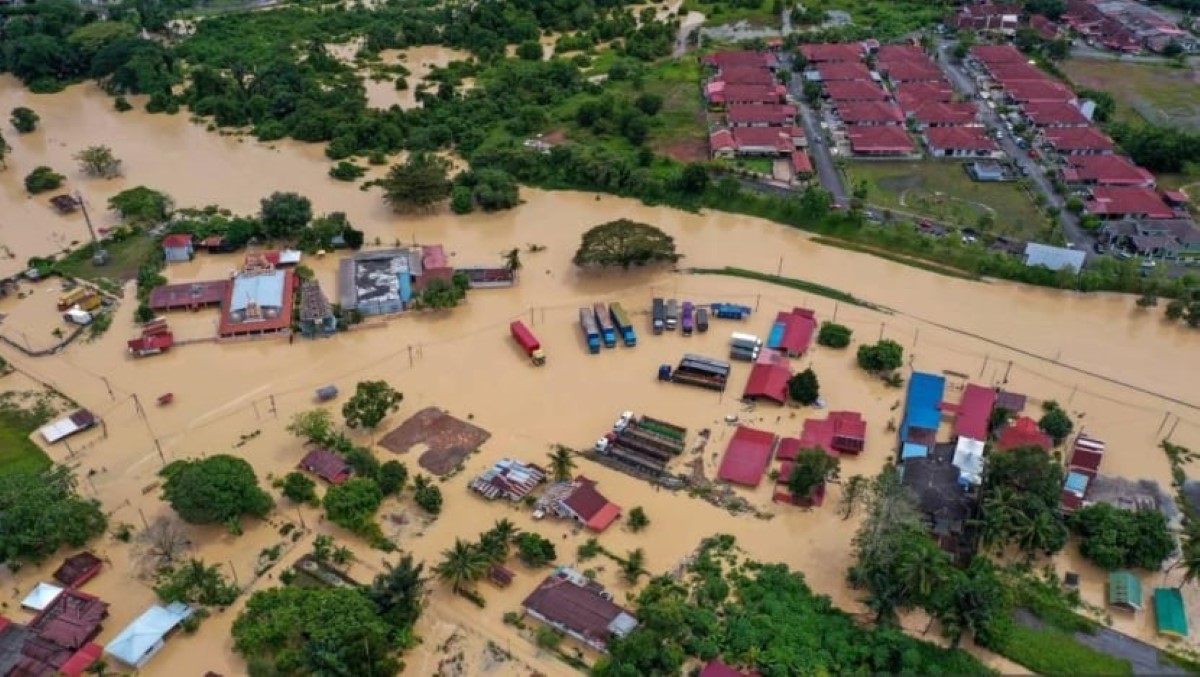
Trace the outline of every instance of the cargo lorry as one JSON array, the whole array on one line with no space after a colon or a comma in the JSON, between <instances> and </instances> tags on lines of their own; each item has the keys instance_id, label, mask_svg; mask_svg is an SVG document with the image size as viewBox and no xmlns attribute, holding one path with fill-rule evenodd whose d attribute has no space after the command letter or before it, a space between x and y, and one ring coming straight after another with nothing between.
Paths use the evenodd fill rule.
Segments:
<instances>
[{"instance_id":1,"label":"cargo lorry","mask_svg":"<svg viewBox=\"0 0 1200 677\"><path fill-rule=\"evenodd\" d=\"M545 363L545 354L538 340L530 330L520 321L513 321L510 325L511 333L514 339L528 355L534 365L540 366Z\"/></svg>"}]
</instances>

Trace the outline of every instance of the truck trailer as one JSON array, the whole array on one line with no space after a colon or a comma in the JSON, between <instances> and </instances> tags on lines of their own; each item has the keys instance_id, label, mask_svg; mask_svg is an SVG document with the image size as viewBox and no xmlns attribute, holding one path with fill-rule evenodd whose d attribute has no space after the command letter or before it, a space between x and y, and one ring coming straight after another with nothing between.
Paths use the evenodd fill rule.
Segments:
<instances>
[{"instance_id":1,"label":"truck trailer","mask_svg":"<svg viewBox=\"0 0 1200 677\"><path fill-rule=\"evenodd\" d=\"M597 303L593 305L594 316L599 327L605 348L613 348L616 344L616 330L607 307L604 303Z\"/></svg>"},{"instance_id":2,"label":"truck trailer","mask_svg":"<svg viewBox=\"0 0 1200 677\"><path fill-rule=\"evenodd\" d=\"M600 352L601 344L601 338L593 309L589 308L580 308L579 314L580 320L580 325L584 335L589 353L596 354Z\"/></svg>"},{"instance_id":3,"label":"truck trailer","mask_svg":"<svg viewBox=\"0 0 1200 677\"><path fill-rule=\"evenodd\" d=\"M652 329L654 334L659 334L663 333L665 326L665 301L661 298L654 298L652 304Z\"/></svg>"},{"instance_id":4,"label":"truck trailer","mask_svg":"<svg viewBox=\"0 0 1200 677\"><path fill-rule=\"evenodd\" d=\"M510 327L511 333L514 339L519 344L529 357L534 365L540 366L545 363L545 354L538 340L534 335L520 320L511 322Z\"/></svg>"},{"instance_id":5,"label":"truck trailer","mask_svg":"<svg viewBox=\"0 0 1200 677\"><path fill-rule=\"evenodd\" d=\"M716 318L723 319L731 319L740 320L744 319L750 315L752 309L748 306L726 303L713 303L710 307L712 313Z\"/></svg>"},{"instance_id":6,"label":"truck trailer","mask_svg":"<svg viewBox=\"0 0 1200 677\"><path fill-rule=\"evenodd\" d=\"M609 307L611 318L621 336L625 346L630 347L636 346L637 340L635 331L626 312L619 303L611 303Z\"/></svg>"}]
</instances>

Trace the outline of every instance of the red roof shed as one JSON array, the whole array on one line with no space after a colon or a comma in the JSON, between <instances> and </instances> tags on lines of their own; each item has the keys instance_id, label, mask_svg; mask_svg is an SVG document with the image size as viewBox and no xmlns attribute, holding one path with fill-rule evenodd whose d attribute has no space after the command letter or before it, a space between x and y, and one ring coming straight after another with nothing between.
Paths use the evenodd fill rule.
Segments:
<instances>
[{"instance_id":1,"label":"red roof shed","mask_svg":"<svg viewBox=\"0 0 1200 677\"><path fill-rule=\"evenodd\" d=\"M961 400L957 407L957 414L954 424L954 435L984 441L988 439L988 426L996 398L996 391L992 388L972 384L968 384L965 389Z\"/></svg>"},{"instance_id":2,"label":"red roof shed","mask_svg":"<svg viewBox=\"0 0 1200 677\"><path fill-rule=\"evenodd\" d=\"M743 426L738 426L727 448L718 472L720 479L745 486L754 487L760 483L770 461L777 439L774 433L754 429Z\"/></svg>"},{"instance_id":3,"label":"red roof shed","mask_svg":"<svg viewBox=\"0 0 1200 677\"><path fill-rule=\"evenodd\" d=\"M781 405L786 403L788 394L787 389L788 382L792 375L792 371L786 359L771 350L763 350L759 358L753 366L742 398L748 400L768 399Z\"/></svg>"},{"instance_id":4,"label":"red roof shed","mask_svg":"<svg viewBox=\"0 0 1200 677\"><path fill-rule=\"evenodd\" d=\"M1002 430L996 442L996 448L1002 452L1021 447L1037 446L1045 450L1053 449L1053 441L1051 437L1040 430L1036 421L1028 417L1020 417Z\"/></svg>"},{"instance_id":5,"label":"red roof shed","mask_svg":"<svg viewBox=\"0 0 1200 677\"><path fill-rule=\"evenodd\" d=\"M67 587L77 588L98 574L102 566L102 560L90 552L85 551L65 559L62 565L54 572L53 577Z\"/></svg>"},{"instance_id":6,"label":"red roof shed","mask_svg":"<svg viewBox=\"0 0 1200 677\"><path fill-rule=\"evenodd\" d=\"M351 474L351 469L343 457L331 451L320 448L316 448L309 451L297 466L303 470L314 473L331 484L341 484L348 480Z\"/></svg>"},{"instance_id":7,"label":"red roof shed","mask_svg":"<svg viewBox=\"0 0 1200 677\"><path fill-rule=\"evenodd\" d=\"M607 499L595 489L596 482L580 475L576 480L576 486L569 496L563 499L563 504L572 512L590 529L597 532L603 531L621 515L621 508Z\"/></svg>"},{"instance_id":8,"label":"red roof shed","mask_svg":"<svg viewBox=\"0 0 1200 677\"><path fill-rule=\"evenodd\" d=\"M801 150L797 150L792 153L791 158L793 171L795 175L803 177L812 174L814 170L811 160L807 154Z\"/></svg>"},{"instance_id":9,"label":"red roof shed","mask_svg":"<svg viewBox=\"0 0 1200 677\"><path fill-rule=\"evenodd\" d=\"M789 312L781 312L777 314L776 323L783 322L784 330L779 346L782 351L790 357L797 357L804 354L809 348L816 330L817 324L813 310L800 308L794 308Z\"/></svg>"},{"instance_id":10,"label":"red roof shed","mask_svg":"<svg viewBox=\"0 0 1200 677\"><path fill-rule=\"evenodd\" d=\"M191 235L187 234L171 234L164 237L161 245L166 248L176 248L187 247L191 245L193 239Z\"/></svg>"},{"instance_id":11,"label":"red roof shed","mask_svg":"<svg viewBox=\"0 0 1200 677\"><path fill-rule=\"evenodd\" d=\"M825 419L810 418L805 421L799 441L798 448L820 448L830 452L857 454L865 448L866 423L858 412L846 411L829 412Z\"/></svg>"}]
</instances>

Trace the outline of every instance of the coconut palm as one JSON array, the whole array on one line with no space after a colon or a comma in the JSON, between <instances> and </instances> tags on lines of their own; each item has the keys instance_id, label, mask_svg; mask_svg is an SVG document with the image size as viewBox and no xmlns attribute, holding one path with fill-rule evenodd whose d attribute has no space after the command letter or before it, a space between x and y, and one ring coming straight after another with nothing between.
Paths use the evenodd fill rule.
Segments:
<instances>
[{"instance_id":1,"label":"coconut palm","mask_svg":"<svg viewBox=\"0 0 1200 677\"><path fill-rule=\"evenodd\" d=\"M555 481L561 482L570 480L577 463L573 460L574 452L570 449L562 445L554 445L553 450L549 455L549 462L552 475Z\"/></svg>"},{"instance_id":2,"label":"coconut palm","mask_svg":"<svg viewBox=\"0 0 1200 677\"><path fill-rule=\"evenodd\" d=\"M1183 568L1183 577L1178 587L1181 588L1186 584L1200 579L1200 539L1196 536L1190 536L1183 544L1180 558L1172 568Z\"/></svg>"},{"instance_id":3,"label":"coconut palm","mask_svg":"<svg viewBox=\"0 0 1200 677\"><path fill-rule=\"evenodd\" d=\"M333 550L330 558L334 564L341 566L345 566L354 560L354 554L349 548L343 545L339 545Z\"/></svg>"},{"instance_id":4,"label":"coconut palm","mask_svg":"<svg viewBox=\"0 0 1200 677\"><path fill-rule=\"evenodd\" d=\"M1015 531L1014 535L1020 548L1031 555L1039 551L1049 554L1061 549L1066 542L1066 529L1050 512L1043 510L1034 513L1032 517L1026 512L1017 513L1018 519L1014 523Z\"/></svg>"},{"instance_id":5,"label":"coconut palm","mask_svg":"<svg viewBox=\"0 0 1200 677\"><path fill-rule=\"evenodd\" d=\"M520 251L518 248L514 248L503 253L505 269L515 275L523 266L520 257Z\"/></svg>"},{"instance_id":6,"label":"coconut palm","mask_svg":"<svg viewBox=\"0 0 1200 677\"><path fill-rule=\"evenodd\" d=\"M621 565L622 574L625 580L631 584L636 584L642 574L644 574L645 555L641 547L630 551Z\"/></svg>"},{"instance_id":7,"label":"coconut palm","mask_svg":"<svg viewBox=\"0 0 1200 677\"><path fill-rule=\"evenodd\" d=\"M929 599L944 577L948 566L948 562L945 553L932 544L925 544L924 547L915 548L900 561L900 574L910 597L916 600L925 600Z\"/></svg>"},{"instance_id":8,"label":"coconut palm","mask_svg":"<svg viewBox=\"0 0 1200 677\"><path fill-rule=\"evenodd\" d=\"M453 548L442 551L442 561L434 568L434 572L442 582L449 584L455 593L461 592L466 584L479 580L487 571L490 563L486 554L482 552L476 545L456 538Z\"/></svg>"},{"instance_id":9,"label":"coconut palm","mask_svg":"<svg viewBox=\"0 0 1200 677\"><path fill-rule=\"evenodd\" d=\"M519 532L519 528L506 518L496 521L491 529L483 533L480 538L479 549L486 554L491 562L497 564L504 562L508 556L511 544Z\"/></svg>"},{"instance_id":10,"label":"coconut palm","mask_svg":"<svg viewBox=\"0 0 1200 677\"><path fill-rule=\"evenodd\" d=\"M385 561L385 572L377 575L370 587L366 589L367 595L377 607L381 616L395 629L409 629L419 616L421 612L425 584L423 563L414 563L411 555L406 555L395 565Z\"/></svg>"}]
</instances>

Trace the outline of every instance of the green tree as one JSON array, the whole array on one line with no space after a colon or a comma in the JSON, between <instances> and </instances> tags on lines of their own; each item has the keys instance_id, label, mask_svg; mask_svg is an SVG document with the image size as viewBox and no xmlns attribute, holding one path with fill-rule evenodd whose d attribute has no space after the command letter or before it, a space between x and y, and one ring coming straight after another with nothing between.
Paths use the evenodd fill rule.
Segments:
<instances>
[{"instance_id":1,"label":"green tree","mask_svg":"<svg viewBox=\"0 0 1200 677\"><path fill-rule=\"evenodd\" d=\"M120 175L122 161L113 154L111 148L103 145L88 146L75 155L74 159L78 162L82 172L92 177L113 178Z\"/></svg>"},{"instance_id":2,"label":"green tree","mask_svg":"<svg viewBox=\"0 0 1200 677\"><path fill-rule=\"evenodd\" d=\"M449 164L444 158L426 153L413 153L404 164L393 165L385 177L375 182L384 189L384 199L398 212L427 210L449 197L452 189L452 184L448 176Z\"/></svg>"},{"instance_id":3,"label":"green tree","mask_svg":"<svg viewBox=\"0 0 1200 677\"><path fill-rule=\"evenodd\" d=\"M327 562L331 559L334 548L334 538L326 534L318 534L314 539L312 555L313 559L318 562Z\"/></svg>"},{"instance_id":4,"label":"green tree","mask_svg":"<svg viewBox=\"0 0 1200 677\"><path fill-rule=\"evenodd\" d=\"M654 116L660 111L663 105L663 96L649 92L640 94L635 101L635 106L643 113L648 116Z\"/></svg>"},{"instance_id":5,"label":"green tree","mask_svg":"<svg viewBox=\"0 0 1200 677\"><path fill-rule=\"evenodd\" d=\"M875 612L877 620L888 622L894 621L897 610L909 607L918 601L902 576L902 562L911 556L912 551L924 548L928 537L919 514L913 504L911 495L901 483L894 468L888 467L871 480L864 499L867 514L853 540L855 558L847 576L851 584L867 592L866 605Z\"/></svg>"},{"instance_id":6,"label":"green tree","mask_svg":"<svg viewBox=\"0 0 1200 677\"><path fill-rule=\"evenodd\" d=\"M1038 423L1040 430L1051 436L1056 446L1063 443L1073 430L1073 423L1067 413L1054 401L1048 401L1043 405L1044 413Z\"/></svg>"},{"instance_id":7,"label":"green tree","mask_svg":"<svg viewBox=\"0 0 1200 677\"><path fill-rule=\"evenodd\" d=\"M21 134L30 133L36 130L39 123L40 119L36 112L29 108L25 107L17 107L11 110L10 121L14 128Z\"/></svg>"},{"instance_id":8,"label":"green tree","mask_svg":"<svg viewBox=\"0 0 1200 677\"><path fill-rule=\"evenodd\" d=\"M1 133L0 136L0 170L7 169L6 157L10 151L10 146Z\"/></svg>"},{"instance_id":9,"label":"green tree","mask_svg":"<svg viewBox=\"0 0 1200 677\"><path fill-rule=\"evenodd\" d=\"M632 585L636 584L642 575L645 574L645 556L644 552L640 547L627 553L620 565L622 576L626 582Z\"/></svg>"},{"instance_id":10,"label":"green tree","mask_svg":"<svg viewBox=\"0 0 1200 677\"><path fill-rule=\"evenodd\" d=\"M134 318L136 322L144 324L150 322L157 316L154 310L146 303L142 301L135 310Z\"/></svg>"},{"instance_id":11,"label":"green tree","mask_svg":"<svg viewBox=\"0 0 1200 677\"><path fill-rule=\"evenodd\" d=\"M639 266L659 262L677 262L681 256L676 253L674 240L656 227L622 218L596 226L584 233L581 244L573 259L576 266L620 266L626 269L635 265Z\"/></svg>"},{"instance_id":12,"label":"green tree","mask_svg":"<svg viewBox=\"0 0 1200 677\"><path fill-rule=\"evenodd\" d=\"M814 449L802 449L797 453L792 470L787 479L788 490L794 497L810 497L815 490L826 482L837 478L840 470L840 460L836 457L819 448Z\"/></svg>"},{"instance_id":13,"label":"green tree","mask_svg":"<svg viewBox=\"0 0 1200 677\"><path fill-rule=\"evenodd\" d=\"M471 213L474 209L474 200L471 189L466 186L459 185L454 187L451 194L451 211L460 215Z\"/></svg>"},{"instance_id":14,"label":"green tree","mask_svg":"<svg viewBox=\"0 0 1200 677\"><path fill-rule=\"evenodd\" d=\"M487 555L490 562L500 564L507 560L511 545L520 531L518 527L508 519L502 519L496 521L491 529L483 533L480 538L479 549Z\"/></svg>"},{"instance_id":15,"label":"green tree","mask_svg":"<svg viewBox=\"0 0 1200 677\"><path fill-rule=\"evenodd\" d=\"M845 348L851 343L852 330L845 326L831 322L826 321L821 324L816 342L820 345L833 348Z\"/></svg>"},{"instance_id":16,"label":"green tree","mask_svg":"<svg viewBox=\"0 0 1200 677\"><path fill-rule=\"evenodd\" d=\"M484 168L461 173L456 179L457 187L466 187L470 189L472 201L485 211L490 212L513 208L521 203L518 183L512 175L500 169Z\"/></svg>"},{"instance_id":17,"label":"green tree","mask_svg":"<svg viewBox=\"0 0 1200 677\"><path fill-rule=\"evenodd\" d=\"M38 166L29 174L24 178L24 184L27 191L31 194L37 194L59 188L65 180L64 176L53 171L50 167L44 166Z\"/></svg>"},{"instance_id":18,"label":"green tree","mask_svg":"<svg viewBox=\"0 0 1200 677\"><path fill-rule=\"evenodd\" d=\"M1077 511L1071 518L1072 529L1081 536L1080 553L1101 567L1110 570L1136 567L1156 571L1175 550L1175 543L1163 514L1157 510L1123 510L1105 503L1097 503Z\"/></svg>"},{"instance_id":19,"label":"green tree","mask_svg":"<svg viewBox=\"0 0 1200 677\"><path fill-rule=\"evenodd\" d=\"M333 167L331 167L328 173L330 177L338 181L351 182L356 180L365 175L366 169L351 162L345 161L340 161Z\"/></svg>"},{"instance_id":20,"label":"green tree","mask_svg":"<svg viewBox=\"0 0 1200 677\"><path fill-rule=\"evenodd\" d=\"M321 408L315 408L310 410L299 412L293 415L285 431L308 442L318 444L328 444L333 435L333 415L329 410Z\"/></svg>"},{"instance_id":21,"label":"green tree","mask_svg":"<svg viewBox=\"0 0 1200 677\"><path fill-rule=\"evenodd\" d=\"M490 564L487 555L481 552L476 545L456 538L453 547L443 551L441 561L435 566L433 571L442 582L451 586L452 592L459 593L484 576L488 570Z\"/></svg>"},{"instance_id":22,"label":"green tree","mask_svg":"<svg viewBox=\"0 0 1200 677\"><path fill-rule=\"evenodd\" d=\"M466 297L466 289L453 281L449 282L443 279L434 279L428 282L420 297L420 306L436 310L456 307Z\"/></svg>"},{"instance_id":23,"label":"green tree","mask_svg":"<svg viewBox=\"0 0 1200 677\"><path fill-rule=\"evenodd\" d=\"M355 446L345 452L344 459L355 475L362 478L366 478L376 481L380 470L380 464L376 456L368 449L363 447Z\"/></svg>"},{"instance_id":24,"label":"green tree","mask_svg":"<svg viewBox=\"0 0 1200 677\"><path fill-rule=\"evenodd\" d=\"M312 219L313 215L310 199L294 192L281 192L277 191L260 201L260 212L259 216L268 236L283 238L295 236L307 226Z\"/></svg>"},{"instance_id":25,"label":"green tree","mask_svg":"<svg viewBox=\"0 0 1200 677\"><path fill-rule=\"evenodd\" d=\"M418 474L414 480L414 502L420 507L432 515L436 515L440 514L443 501L443 497L439 487L430 482L425 476Z\"/></svg>"},{"instance_id":26,"label":"green tree","mask_svg":"<svg viewBox=\"0 0 1200 677\"><path fill-rule=\"evenodd\" d=\"M0 474L0 513L3 517L3 526L0 530L0 563L16 565L23 561L38 562L54 553L62 546L80 547L93 537L103 533L107 526L107 518L98 501L79 497L76 488L76 480L71 470L65 466L56 466L44 472L13 466Z\"/></svg>"},{"instance_id":27,"label":"green tree","mask_svg":"<svg viewBox=\"0 0 1200 677\"><path fill-rule=\"evenodd\" d=\"M244 656L265 661L278 674L374 675L379 677L399 674L400 666L393 653L397 646L390 640L393 630L363 589L355 587L312 587L284 586L255 591L232 626L235 649Z\"/></svg>"},{"instance_id":28,"label":"green tree","mask_svg":"<svg viewBox=\"0 0 1200 677\"><path fill-rule=\"evenodd\" d=\"M572 478L576 465L574 458L574 452L569 448L562 445L555 445L552 451L548 454L549 460L549 465L552 478L557 482L563 482L568 481Z\"/></svg>"},{"instance_id":29,"label":"green tree","mask_svg":"<svg viewBox=\"0 0 1200 677\"><path fill-rule=\"evenodd\" d=\"M355 477L342 484L329 487L322 502L328 519L337 524L357 533L369 532L374 524L374 516L383 501L383 495L376 483L371 479Z\"/></svg>"},{"instance_id":30,"label":"green tree","mask_svg":"<svg viewBox=\"0 0 1200 677\"><path fill-rule=\"evenodd\" d=\"M1165 317L1171 321L1176 321L1183 317L1187 308L1187 305L1185 301L1178 299L1174 299L1169 301L1165 308Z\"/></svg>"},{"instance_id":31,"label":"green tree","mask_svg":"<svg viewBox=\"0 0 1200 677\"><path fill-rule=\"evenodd\" d=\"M513 248L503 253L504 262L504 266L507 271L511 273L516 274L523 266L520 256L520 250L517 248Z\"/></svg>"},{"instance_id":32,"label":"green tree","mask_svg":"<svg viewBox=\"0 0 1200 677\"><path fill-rule=\"evenodd\" d=\"M119 40L124 40L135 37L136 28L131 24L118 21L97 21L76 28L67 38L67 43L78 49L82 56L91 59L104 47Z\"/></svg>"},{"instance_id":33,"label":"green tree","mask_svg":"<svg viewBox=\"0 0 1200 677\"><path fill-rule=\"evenodd\" d=\"M383 463L379 468L376 479L382 493L387 496L402 492L407 481L408 473L407 467L401 462L394 460L390 460Z\"/></svg>"},{"instance_id":34,"label":"green tree","mask_svg":"<svg viewBox=\"0 0 1200 677\"><path fill-rule=\"evenodd\" d=\"M159 578L154 590L163 602L181 602L192 605L227 607L241 594L239 588L228 581L221 572L219 565L206 565L203 560L193 558L181 567L164 572Z\"/></svg>"},{"instance_id":35,"label":"green tree","mask_svg":"<svg viewBox=\"0 0 1200 677\"><path fill-rule=\"evenodd\" d=\"M819 381L814 371L810 368L792 376L787 382L789 397L801 405L808 406L816 403L819 398Z\"/></svg>"},{"instance_id":36,"label":"green tree","mask_svg":"<svg viewBox=\"0 0 1200 677\"><path fill-rule=\"evenodd\" d=\"M390 413L397 411L404 396L382 380L359 382L356 386L356 391L343 406L342 412L348 427L353 428L363 427L373 429Z\"/></svg>"},{"instance_id":37,"label":"green tree","mask_svg":"<svg viewBox=\"0 0 1200 677\"><path fill-rule=\"evenodd\" d=\"M884 339L875 344L864 344L859 347L857 355L857 363L864 370L875 373L890 372L900 368L903 364L903 348L897 343L889 339Z\"/></svg>"},{"instance_id":38,"label":"green tree","mask_svg":"<svg viewBox=\"0 0 1200 677\"><path fill-rule=\"evenodd\" d=\"M519 559L529 567L541 567L553 562L557 556L553 542L537 533L531 532L522 532L515 537Z\"/></svg>"},{"instance_id":39,"label":"green tree","mask_svg":"<svg viewBox=\"0 0 1200 677\"><path fill-rule=\"evenodd\" d=\"M998 647L1011 623L1007 591L988 558L977 555L966 570L948 569L937 587L933 592L929 607L930 614L939 621L943 635L950 639L952 647L957 647L965 634L971 633L982 646Z\"/></svg>"},{"instance_id":40,"label":"green tree","mask_svg":"<svg viewBox=\"0 0 1200 677\"><path fill-rule=\"evenodd\" d=\"M140 226L152 226L167 220L171 213L172 207L172 199L164 193L142 186L138 186L120 192L108 200L108 207L119 214L122 218L133 225Z\"/></svg>"},{"instance_id":41,"label":"green tree","mask_svg":"<svg viewBox=\"0 0 1200 677\"><path fill-rule=\"evenodd\" d=\"M228 524L235 533L240 530L239 520L244 514L263 518L271 509L273 503L270 496L259 487L253 468L243 459L227 454L217 454L201 459L181 460L170 463L159 472L165 479L162 486L163 496L184 521L199 524Z\"/></svg>"},{"instance_id":42,"label":"green tree","mask_svg":"<svg viewBox=\"0 0 1200 677\"><path fill-rule=\"evenodd\" d=\"M642 506L637 506L630 511L627 522L630 529L636 533L642 531L651 523Z\"/></svg>"},{"instance_id":43,"label":"green tree","mask_svg":"<svg viewBox=\"0 0 1200 677\"><path fill-rule=\"evenodd\" d=\"M516 55L519 59L530 61L540 61L543 57L543 49L541 44L536 40L523 41L517 46Z\"/></svg>"},{"instance_id":44,"label":"green tree","mask_svg":"<svg viewBox=\"0 0 1200 677\"><path fill-rule=\"evenodd\" d=\"M685 165L680 175L679 183L680 187L684 192L699 195L704 193L709 185L709 177L708 168L704 163L693 162Z\"/></svg>"},{"instance_id":45,"label":"green tree","mask_svg":"<svg viewBox=\"0 0 1200 677\"><path fill-rule=\"evenodd\" d=\"M366 593L378 610L379 616L390 626L396 645L409 646L416 642L411 630L421 614L425 592L424 563L414 563L412 555L405 555L394 565L385 561L385 571L377 575Z\"/></svg>"},{"instance_id":46,"label":"green tree","mask_svg":"<svg viewBox=\"0 0 1200 677\"><path fill-rule=\"evenodd\" d=\"M317 499L315 482L303 473L293 470L284 477L282 492L285 497L297 503L315 503Z\"/></svg>"}]
</instances>

